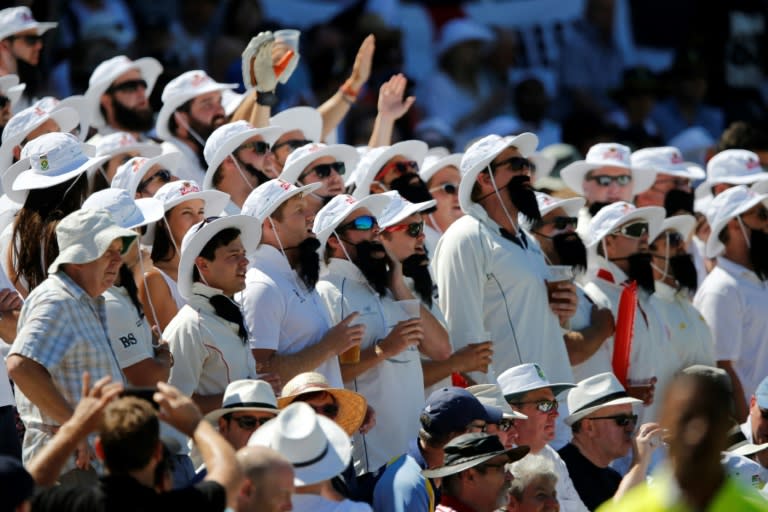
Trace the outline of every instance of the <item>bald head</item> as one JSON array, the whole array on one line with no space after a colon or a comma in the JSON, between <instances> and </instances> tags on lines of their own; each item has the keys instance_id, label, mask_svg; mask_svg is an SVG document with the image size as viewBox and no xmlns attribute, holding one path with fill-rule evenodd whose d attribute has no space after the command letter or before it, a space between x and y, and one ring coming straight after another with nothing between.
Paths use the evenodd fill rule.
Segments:
<instances>
[{"instance_id":1,"label":"bald head","mask_svg":"<svg viewBox=\"0 0 768 512\"><path fill-rule=\"evenodd\" d=\"M294 489L294 472L291 463L279 453L267 447L257 446L247 446L237 451L237 459L246 477L237 499L237 512L261 511L268 512L278 512L292 510L291 499Z\"/></svg>"}]
</instances>

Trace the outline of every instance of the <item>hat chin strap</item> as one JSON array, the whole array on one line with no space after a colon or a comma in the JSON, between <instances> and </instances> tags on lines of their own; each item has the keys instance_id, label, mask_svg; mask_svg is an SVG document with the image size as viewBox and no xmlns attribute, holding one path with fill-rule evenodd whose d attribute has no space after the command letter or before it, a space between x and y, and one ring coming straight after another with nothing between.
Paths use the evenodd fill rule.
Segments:
<instances>
[{"instance_id":1,"label":"hat chin strap","mask_svg":"<svg viewBox=\"0 0 768 512\"><path fill-rule=\"evenodd\" d=\"M496 196L499 202L508 221L509 221L515 232L515 235L517 235L519 231L517 224L513 221L512 217L502 199L500 193L496 184L493 172L489 164L487 167L493 188Z\"/></svg>"},{"instance_id":2,"label":"hat chin strap","mask_svg":"<svg viewBox=\"0 0 768 512\"><path fill-rule=\"evenodd\" d=\"M271 216L267 217L267 218L271 226L280 250L284 257L287 259L287 256L285 252L284 247L277 232L277 229L271 217Z\"/></svg>"},{"instance_id":3,"label":"hat chin strap","mask_svg":"<svg viewBox=\"0 0 768 512\"><path fill-rule=\"evenodd\" d=\"M736 216L736 217L741 230L743 235L748 249L751 249L751 243L750 236L748 236L747 232L740 215Z\"/></svg>"},{"instance_id":4,"label":"hat chin strap","mask_svg":"<svg viewBox=\"0 0 768 512\"><path fill-rule=\"evenodd\" d=\"M199 276L202 281L206 286L211 287L203 275L203 274L197 264L194 264L195 268L197 268Z\"/></svg>"},{"instance_id":5,"label":"hat chin strap","mask_svg":"<svg viewBox=\"0 0 768 512\"><path fill-rule=\"evenodd\" d=\"M340 242L340 246L346 258L350 263L354 264L345 247L343 241L334 228L333 233L339 241Z\"/></svg>"},{"instance_id":6,"label":"hat chin strap","mask_svg":"<svg viewBox=\"0 0 768 512\"><path fill-rule=\"evenodd\" d=\"M664 281L668 275L670 250L669 249L669 232L665 232L666 241L665 252L665 264L663 270L658 267L652 262L651 264L652 268L656 270L662 274L660 281Z\"/></svg>"},{"instance_id":7,"label":"hat chin strap","mask_svg":"<svg viewBox=\"0 0 768 512\"><path fill-rule=\"evenodd\" d=\"M183 118L183 116L179 115L179 111L174 112L174 116L177 122L182 125L197 142L203 147L205 146L205 142L202 138Z\"/></svg>"},{"instance_id":8,"label":"hat chin strap","mask_svg":"<svg viewBox=\"0 0 768 512\"><path fill-rule=\"evenodd\" d=\"M238 160L233 154L228 155L230 156L239 174L242 179L251 190L255 188L247 178L244 172L239 164ZM271 217L270 220L271 223Z\"/></svg>"}]
</instances>

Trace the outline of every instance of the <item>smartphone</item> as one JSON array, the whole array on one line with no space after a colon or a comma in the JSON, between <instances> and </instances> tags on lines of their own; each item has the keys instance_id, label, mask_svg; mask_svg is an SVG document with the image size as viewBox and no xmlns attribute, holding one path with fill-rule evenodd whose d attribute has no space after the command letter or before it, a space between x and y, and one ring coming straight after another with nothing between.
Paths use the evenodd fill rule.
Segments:
<instances>
[{"instance_id":1,"label":"smartphone","mask_svg":"<svg viewBox=\"0 0 768 512\"><path fill-rule=\"evenodd\" d=\"M127 396L131 396L139 398L147 401L151 403L155 409L159 409L159 405L154 400L153 396L157 389L150 387L128 387L123 390L120 396L123 397Z\"/></svg>"}]
</instances>

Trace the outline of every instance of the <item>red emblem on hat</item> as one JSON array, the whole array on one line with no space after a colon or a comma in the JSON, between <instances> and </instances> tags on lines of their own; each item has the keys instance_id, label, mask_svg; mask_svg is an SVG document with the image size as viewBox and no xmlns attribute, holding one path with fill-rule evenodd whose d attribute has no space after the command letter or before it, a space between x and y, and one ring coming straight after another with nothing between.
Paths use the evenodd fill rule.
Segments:
<instances>
[{"instance_id":1,"label":"red emblem on hat","mask_svg":"<svg viewBox=\"0 0 768 512\"><path fill-rule=\"evenodd\" d=\"M200 191L198 186L191 182L186 181L181 184L180 190L179 188L180 195L184 196L191 193L195 193Z\"/></svg>"},{"instance_id":2,"label":"red emblem on hat","mask_svg":"<svg viewBox=\"0 0 768 512\"><path fill-rule=\"evenodd\" d=\"M21 20L25 22L34 21L34 19L29 12L24 11L21 16Z\"/></svg>"},{"instance_id":3,"label":"red emblem on hat","mask_svg":"<svg viewBox=\"0 0 768 512\"><path fill-rule=\"evenodd\" d=\"M760 165L759 161L751 157L746 161L746 168L751 170L752 169L759 167Z\"/></svg>"},{"instance_id":4,"label":"red emblem on hat","mask_svg":"<svg viewBox=\"0 0 768 512\"><path fill-rule=\"evenodd\" d=\"M208 76L200 73L197 73L192 76L191 81L191 85L194 87L199 87L205 83L209 80Z\"/></svg>"},{"instance_id":5,"label":"red emblem on hat","mask_svg":"<svg viewBox=\"0 0 768 512\"><path fill-rule=\"evenodd\" d=\"M671 155L671 160L669 161L673 164L679 164L683 163L683 160L680 154L676 152L675 152Z\"/></svg>"},{"instance_id":6,"label":"red emblem on hat","mask_svg":"<svg viewBox=\"0 0 768 512\"><path fill-rule=\"evenodd\" d=\"M622 161L623 157L620 151L615 147L612 147L603 153L603 159L606 159Z\"/></svg>"},{"instance_id":7,"label":"red emblem on hat","mask_svg":"<svg viewBox=\"0 0 768 512\"><path fill-rule=\"evenodd\" d=\"M283 180L278 180L278 183L280 187L284 190L288 191L291 187L291 184Z\"/></svg>"},{"instance_id":8,"label":"red emblem on hat","mask_svg":"<svg viewBox=\"0 0 768 512\"><path fill-rule=\"evenodd\" d=\"M140 167L146 162L146 158L135 158L132 164L132 171L133 173L137 173Z\"/></svg>"},{"instance_id":9,"label":"red emblem on hat","mask_svg":"<svg viewBox=\"0 0 768 512\"><path fill-rule=\"evenodd\" d=\"M132 144L133 144L134 140L133 136L129 135L131 134L124 133L121 137L118 144L121 147L128 146Z\"/></svg>"},{"instance_id":10,"label":"red emblem on hat","mask_svg":"<svg viewBox=\"0 0 768 512\"><path fill-rule=\"evenodd\" d=\"M634 208L631 204L627 203L625 203L622 208L622 214L626 214L631 211L635 209Z\"/></svg>"},{"instance_id":11,"label":"red emblem on hat","mask_svg":"<svg viewBox=\"0 0 768 512\"><path fill-rule=\"evenodd\" d=\"M351 196L348 196L345 201L346 201L347 204L354 204L358 201L353 197Z\"/></svg>"},{"instance_id":12,"label":"red emblem on hat","mask_svg":"<svg viewBox=\"0 0 768 512\"><path fill-rule=\"evenodd\" d=\"M542 201L544 205L548 205L554 203L555 201L554 199L548 196L545 196Z\"/></svg>"},{"instance_id":13,"label":"red emblem on hat","mask_svg":"<svg viewBox=\"0 0 768 512\"><path fill-rule=\"evenodd\" d=\"M42 109L39 107L34 107L34 109L33 111L35 115L40 116L44 116L48 114L48 112L43 109Z\"/></svg>"}]
</instances>

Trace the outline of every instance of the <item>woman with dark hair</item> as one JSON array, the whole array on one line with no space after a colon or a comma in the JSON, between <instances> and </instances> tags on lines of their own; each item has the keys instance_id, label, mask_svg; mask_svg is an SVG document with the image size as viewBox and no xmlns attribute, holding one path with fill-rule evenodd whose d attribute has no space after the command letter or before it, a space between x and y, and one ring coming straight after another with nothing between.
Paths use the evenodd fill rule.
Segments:
<instances>
[{"instance_id":1,"label":"woman with dark hair","mask_svg":"<svg viewBox=\"0 0 768 512\"><path fill-rule=\"evenodd\" d=\"M147 232L141 241L146 245L152 245L151 258L154 266L147 270L139 284L139 297L150 325L159 327L162 331L186 302L178 293L176 281L180 256L181 241L189 228L207 217L218 215L222 212L229 201L229 195L216 190L201 191L198 185L192 181L175 181L163 185L153 197L163 203L165 213L164 217L155 223L147 226Z\"/></svg>"}]
</instances>

